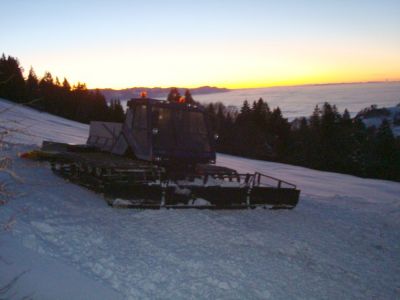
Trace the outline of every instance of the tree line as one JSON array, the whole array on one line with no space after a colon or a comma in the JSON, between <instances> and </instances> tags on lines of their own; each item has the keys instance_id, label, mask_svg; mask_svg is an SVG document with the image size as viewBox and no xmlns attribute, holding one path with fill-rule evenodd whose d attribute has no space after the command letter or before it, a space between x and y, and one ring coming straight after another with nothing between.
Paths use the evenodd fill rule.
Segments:
<instances>
[{"instance_id":1,"label":"tree line","mask_svg":"<svg viewBox=\"0 0 400 300\"><path fill-rule=\"evenodd\" d=\"M105 98L98 90L94 91L88 90L85 84L79 82L72 86L65 77L62 82L57 78L54 78L50 72L46 72L42 78L38 78L33 68L31 68L27 78L24 78L22 69L17 58L10 56L7 57L3 54L0 59L0 97L19 103L24 103L34 108L76 121L86 123L93 121L107 121L122 122L124 118L124 112L119 100L112 100L108 106Z\"/></svg>"},{"instance_id":2,"label":"tree line","mask_svg":"<svg viewBox=\"0 0 400 300\"><path fill-rule=\"evenodd\" d=\"M340 114L335 105L325 103L320 107L316 106L311 116L307 118L303 117L290 122L283 116L279 107L271 110L267 102L261 98L250 105L248 101L244 101L240 111L232 111L221 103L209 104L206 108L211 121L212 129L220 135L217 144L217 152L247 157L299 165L316 169L351 174L359 176L387 179L400 181L400 138L396 139L393 134L388 121L384 120L378 128L367 128L360 118L351 118L347 110Z\"/></svg>"}]
</instances>

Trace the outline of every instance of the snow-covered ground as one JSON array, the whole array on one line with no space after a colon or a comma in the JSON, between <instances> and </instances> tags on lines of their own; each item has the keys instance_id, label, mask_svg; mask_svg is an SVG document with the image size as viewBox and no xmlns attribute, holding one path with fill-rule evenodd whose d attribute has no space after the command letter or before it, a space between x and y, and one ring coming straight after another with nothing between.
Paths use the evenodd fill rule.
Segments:
<instances>
[{"instance_id":1,"label":"snow-covered ground","mask_svg":"<svg viewBox=\"0 0 400 300\"><path fill-rule=\"evenodd\" d=\"M100 195L53 175L47 163L20 159L17 154L37 147L43 139L74 143L84 143L88 133L88 126L22 107L0 100L0 134L6 142L2 144L0 158L9 171L0 171L0 289L20 274L6 296L13 295L17 299L28 296L34 299L140 299L144 298L183 299L204 299L398 299L400 295L400 184L388 181L365 179L352 176L318 171L282 164L246 159L225 155L218 155L218 163L246 172L261 171L297 184L302 191L299 205L292 211L249 210L235 211L177 210L125 210L109 208Z\"/></svg>"}]
</instances>

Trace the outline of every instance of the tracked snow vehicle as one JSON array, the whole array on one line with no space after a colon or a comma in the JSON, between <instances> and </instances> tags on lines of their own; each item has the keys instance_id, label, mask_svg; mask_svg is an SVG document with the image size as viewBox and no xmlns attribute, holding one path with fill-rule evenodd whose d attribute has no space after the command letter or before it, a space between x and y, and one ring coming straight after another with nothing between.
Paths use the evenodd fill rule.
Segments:
<instances>
[{"instance_id":1,"label":"tracked snow vehicle","mask_svg":"<svg viewBox=\"0 0 400 300\"><path fill-rule=\"evenodd\" d=\"M215 165L215 138L211 131L203 108L191 103L180 103L157 100L143 97L128 101L128 107L124 123L94 122L90 123L90 133L86 145L73 145L44 141L41 150L36 153L38 157L50 161L54 172L67 178L72 181L86 186L104 194L110 205L121 207L144 208L253 208L258 206L272 208L292 208L297 205L300 191L293 184L260 173L248 174L241 174L230 168Z\"/></svg>"}]
</instances>

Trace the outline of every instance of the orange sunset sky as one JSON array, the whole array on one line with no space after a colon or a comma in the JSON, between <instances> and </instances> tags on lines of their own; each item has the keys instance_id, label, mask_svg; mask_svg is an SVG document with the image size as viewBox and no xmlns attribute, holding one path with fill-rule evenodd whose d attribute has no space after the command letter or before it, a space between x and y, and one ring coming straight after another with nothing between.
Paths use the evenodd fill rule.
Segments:
<instances>
[{"instance_id":1,"label":"orange sunset sky","mask_svg":"<svg viewBox=\"0 0 400 300\"><path fill-rule=\"evenodd\" d=\"M47 70L60 78L67 77L70 82L85 81L89 88L125 88L135 86L161 87L176 86L192 87L206 85L235 88L265 87L269 86L347 82L400 80L400 1L340 1L288 1L223 1L58 1L12 1L2 4L2 10L10 12L0 19L1 28L9 28L0 35L0 50L6 54L18 57L26 73L32 65L39 77Z\"/></svg>"}]
</instances>

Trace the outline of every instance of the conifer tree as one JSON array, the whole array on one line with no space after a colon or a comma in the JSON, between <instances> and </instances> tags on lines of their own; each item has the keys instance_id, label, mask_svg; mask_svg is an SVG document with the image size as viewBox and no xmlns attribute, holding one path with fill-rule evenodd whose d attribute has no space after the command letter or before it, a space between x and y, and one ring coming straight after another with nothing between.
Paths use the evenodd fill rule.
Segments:
<instances>
[{"instance_id":1,"label":"conifer tree","mask_svg":"<svg viewBox=\"0 0 400 300\"><path fill-rule=\"evenodd\" d=\"M242 116L245 115L249 114L251 111L249 104L247 100L246 99L243 103L243 104L241 108L240 113Z\"/></svg>"},{"instance_id":2,"label":"conifer tree","mask_svg":"<svg viewBox=\"0 0 400 300\"><path fill-rule=\"evenodd\" d=\"M62 86L64 90L69 92L70 90L71 92L71 87L67 79L64 77L64 78Z\"/></svg>"},{"instance_id":3,"label":"conifer tree","mask_svg":"<svg viewBox=\"0 0 400 300\"><path fill-rule=\"evenodd\" d=\"M374 158L374 163L372 166L372 172L377 174L379 177L387 179L392 178L399 178L400 172L400 168L399 153L397 148L396 150L396 142L392 131L389 123L385 118L382 123L378 129L376 133L373 150Z\"/></svg>"},{"instance_id":4,"label":"conifer tree","mask_svg":"<svg viewBox=\"0 0 400 300\"><path fill-rule=\"evenodd\" d=\"M320 126L321 116L321 111L318 105L316 105L310 118L310 127L314 130L319 130Z\"/></svg>"},{"instance_id":5,"label":"conifer tree","mask_svg":"<svg viewBox=\"0 0 400 300\"><path fill-rule=\"evenodd\" d=\"M25 83L24 78L22 73L23 71L19 64L19 60L11 56L6 57L4 52L0 59L0 96L7 99L18 102L24 102L25 94Z\"/></svg>"},{"instance_id":6,"label":"conifer tree","mask_svg":"<svg viewBox=\"0 0 400 300\"><path fill-rule=\"evenodd\" d=\"M170 102L179 102L179 100L181 97L181 96L177 88L173 87L170 91L167 97L167 101Z\"/></svg>"},{"instance_id":7,"label":"conifer tree","mask_svg":"<svg viewBox=\"0 0 400 300\"><path fill-rule=\"evenodd\" d=\"M351 117L349 111L348 112L347 107L344 111L342 118L344 122L345 121L346 122L351 121Z\"/></svg>"},{"instance_id":8,"label":"conifer tree","mask_svg":"<svg viewBox=\"0 0 400 300\"><path fill-rule=\"evenodd\" d=\"M26 81L26 97L28 101L38 98L40 93L39 90L39 81L35 72L33 68L31 66L28 77Z\"/></svg>"},{"instance_id":9,"label":"conifer tree","mask_svg":"<svg viewBox=\"0 0 400 300\"><path fill-rule=\"evenodd\" d=\"M109 113L109 121L116 122L124 122L124 111L119 99L111 99Z\"/></svg>"},{"instance_id":10,"label":"conifer tree","mask_svg":"<svg viewBox=\"0 0 400 300\"><path fill-rule=\"evenodd\" d=\"M348 167L345 171L352 174L356 174L360 176L367 176L368 165L370 164L369 155L370 149L368 133L366 127L360 119L356 119L350 123L350 127L348 137L350 145L350 150L348 154Z\"/></svg>"},{"instance_id":11,"label":"conifer tree","mask_svg":"<svg viewBox=\"0 0 400 300\"><path fill-rule=\"evenodd\" d=\"M58 107L56 102L54 93L55 87L53 78L51 73L47 71L46 71L39 83L39 86L40 92L43 98L43 101L39 102L41 103L41 109L55 114L57 109L58 111Z\"/></svg>"},{"instance_id":12,"label":"conifer tree","mask_svg":"<svg viewBox=\"0 0 400 300\"><path fill-rule=\"evenodd\" d=\"M194 100L191 94L189 89L186 89L185 94L185 99L186 103L194 103Z\"/></svg>"}]
</instances>

